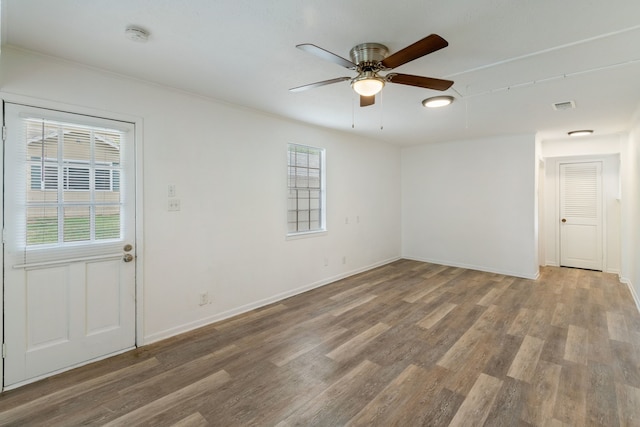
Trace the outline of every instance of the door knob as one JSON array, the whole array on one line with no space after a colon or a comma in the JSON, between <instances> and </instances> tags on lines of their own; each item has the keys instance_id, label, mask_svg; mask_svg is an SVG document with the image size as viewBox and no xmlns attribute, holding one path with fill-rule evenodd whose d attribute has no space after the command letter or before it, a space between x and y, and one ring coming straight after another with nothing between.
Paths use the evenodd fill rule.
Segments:
<instances>
[{"instance_id":1,"label":"door knob","mask_svg":"<svg viewBox=\"0 0 640 427\"><path fill-rule=\"evenodd\" d=\"M564 218L562 218L561 221L562 223L566 223L567 220Z\"/></svg>"},{"instance_id":2,"label":"door knob","mask_svg":"<svg viewBox=\"0 0 640 427\"><path fill-rule=\"evenodd\" d=\"M131 262L134 258L132 254L128 254L128 253L123 256L123 261L126 262Z\"/></svg>"},{"instance_id":3,"label":"door knob","mask_svg":"<svg viewBox=\"0 0 640 427\"><path fill-rule=\"evenodd\" d=\"M126 244L123 248L124 251L126 252L130 252L133 248L131 244Z\"/></svg>"}]
</instances>

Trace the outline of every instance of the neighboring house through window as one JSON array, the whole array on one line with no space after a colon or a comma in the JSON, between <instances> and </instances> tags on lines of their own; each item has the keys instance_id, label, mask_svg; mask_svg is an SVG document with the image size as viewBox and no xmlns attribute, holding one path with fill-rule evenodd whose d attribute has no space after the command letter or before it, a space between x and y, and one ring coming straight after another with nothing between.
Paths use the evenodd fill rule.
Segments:
<instances>
[{"instance_id":1,"label":"neighboring house through window","mask_svg":"<svg viewBox=\"0 0 640 427\"><path fill-rule=\"evenodd\" d=\"M118 131L38 119L25 119L26 163L26 243L28 247L74 244L78 242L96 242L121 238L121 212L122 202L120 193L122 132Z\"/></svg>"}]
</instances>

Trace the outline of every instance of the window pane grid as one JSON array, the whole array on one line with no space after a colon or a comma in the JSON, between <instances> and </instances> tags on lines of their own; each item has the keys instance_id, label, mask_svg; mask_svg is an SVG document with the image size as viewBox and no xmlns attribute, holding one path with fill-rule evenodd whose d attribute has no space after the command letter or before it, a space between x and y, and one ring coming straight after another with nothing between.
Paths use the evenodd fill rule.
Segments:
<instances>
[{"instance_id":1,"label":"window pane grid","mask_svg":"<svg viewBox=\"0 0 640 427\"><path fill-rule=\"evenodd\" d=\"M322 149L293 144L289 144L288 151L288 209L287 218L289 234L324 230L323 217L323 185L322 181L323 167L322 161L323 153Z\"/></svg>"},{"instance_id":2,"label":"window pane grid","mask_svg":"<svg viewBox=\"0 0 640 427\"><path fill-rule=\"evenodd\" d=\"M26 246L78 243L121 238L121 216L122 205L120 196L121 170L121 144L122 136L120 132L101 129L78 127L72 124L26 119L26 167L27 177Z\"/></svg>"}]
</instances>

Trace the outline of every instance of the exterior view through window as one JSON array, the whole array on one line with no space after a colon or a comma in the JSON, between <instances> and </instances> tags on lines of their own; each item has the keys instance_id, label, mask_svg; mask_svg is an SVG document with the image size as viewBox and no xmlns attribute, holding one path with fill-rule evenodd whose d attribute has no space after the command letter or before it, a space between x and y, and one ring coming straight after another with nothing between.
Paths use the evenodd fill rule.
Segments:
<instances>
[{"instance_id":1,"label":"exterior view through window","mask_svg":"<svg viewBox=\"0 0 640 427\"><path fill-rule=\"evenodd\" d=\"M325 231L324 185L324 159L325 155L324 149L294 144L288 144L288 235L304 233Z\"/></svg>"},{"instance_id":2,"label":"exterior view through window","mask_svg":"<svg viewBox=\"0 0 640 427\"><path fill-rule=\"evenodd\" d=\"M120 192L121 162L121 132L49 121L27 119L23 122L26 127L27 158L26 165L26 245L32 247L40 245L63 244L73 242L87 242L121 238L120 220L121 206Z\"/></svg>"}]
</instances>

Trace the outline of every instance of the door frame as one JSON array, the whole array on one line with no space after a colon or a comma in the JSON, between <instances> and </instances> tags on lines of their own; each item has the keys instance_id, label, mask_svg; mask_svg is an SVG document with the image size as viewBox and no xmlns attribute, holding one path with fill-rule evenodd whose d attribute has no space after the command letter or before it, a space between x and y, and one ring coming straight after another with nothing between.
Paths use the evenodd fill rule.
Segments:
<instances>
[{"instance_id":1,"label":"door frame","mask_svg":"<svg viewBox=\"0 0 640 427\"><path fill-rule=\"evenodd\" d=\"M588 269L589 267L605 272L606 236L605 229L606 221L604 209L605 204L604 189L604 161L580 161L578 162L558 162L558 215L557 219L559 233L558 242L558 257L560 266L567 267L583 268ZM586 165L595 165L597 182L596 193L596 199L600 206L596 208L596 255L593 264L579 260L569 260L570 257L567 248L572 240L568 238L568 228L572 226L577 227L576 223L586 219L578 217L573 217L565 212L563 214L563 197L568 198L571 192L567 190L563 191L563 184L566 184L566 175L563 181L563 167L583 167ZM572 220L565 224L558 223L558 221L563 222L565 217ZM583 223L582 232L587 227Z\"/></svg>"},{"instance_id":2,"label":"door frame","mask_svg":"<svg viewBox=\"0 0 640 427\"><path fill-rule=\"evenodd\" d=\"M144 198L143 189L143 126L144 122L142 117L129 114L125 114L34 98L0 91L0 100L32 107L115 120L129 122L134 124L135 147L135 235L136 244L135 283L135 343L136 347L144 346L144 267L143 202ZM0 223L4 229L4 142L0 151L0 186L3 190L0 200ZM4 271L6 268L3 255L2 268L2 304L0 304L0 329L2 336L2 344L5 340L4 307L5 277ZM4 383L4 357L0 366L0 392L5 390ZM63 369L67 370L95 361L91 360L78 365ZM49 375L59 373L55 372Z\"/></svg>"},{"instance_id":3,"label":"door frame","mask_svg":"<svg viewBox=\"0 0 640 427\"><path fill-rule=\"evenodd\" d=\"M544 230L544 265L553 266L560 266L560 164L602 162L602 168L602 267L604 272L620 274L619 270L609 267L612 263L609 257L610 234L616 230L610 230L610 216L609 207L607 202L614 198L620 201L620 154L615 152L610 154L554 157L546 157L544 161L545 167L544 190L545 196L541 230ZM616 172L617 188L614 194L610 181L611 177L607 178L607 174ZM618 165L616 169L612 166Z\"/></svg>"}]
</instances>

